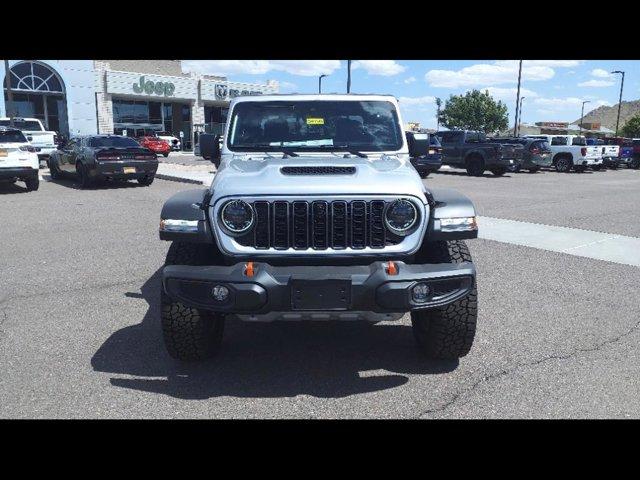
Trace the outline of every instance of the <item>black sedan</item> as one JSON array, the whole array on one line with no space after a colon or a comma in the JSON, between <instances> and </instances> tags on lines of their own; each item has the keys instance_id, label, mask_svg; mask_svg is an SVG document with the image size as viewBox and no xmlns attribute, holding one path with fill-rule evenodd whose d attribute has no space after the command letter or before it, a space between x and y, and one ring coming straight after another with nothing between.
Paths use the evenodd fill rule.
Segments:
<instances>
[{"instance_id":1,"label":"black sedan","mask_svg":"<svg viewBox=\"0 0 640 480\"><path fill-rule=\"evenodd\" d=\"M62 145L58 145L58 150L52 153L48 162L51 176L53 180L67 175L76 177L82 189L99 180L124 180L135 179L141 184L147 186L153 182L158 166L157 154L148 149L143 147L133 139L116 135L91 135L72 138Z\"/></svg>"}]
</instances>

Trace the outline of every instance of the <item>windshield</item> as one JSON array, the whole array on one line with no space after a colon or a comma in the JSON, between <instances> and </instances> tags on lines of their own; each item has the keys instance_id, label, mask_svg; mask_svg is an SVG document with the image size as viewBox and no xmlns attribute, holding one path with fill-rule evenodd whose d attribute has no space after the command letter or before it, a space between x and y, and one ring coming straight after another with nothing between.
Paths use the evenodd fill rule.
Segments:
<instances>
[{"instance_id":1,"label":"windshield","mask_svg":"<svg viewBox=\"0 0 640 480\"><path fill-rule=\"evenodd\" d=\"M277 151L285 148L310 151L323 149L340 150L354 149L361 151L393 151L401 149L403 144L403 135L394 105L386 101L350 101L296 101L240 102L234 108L230 126L229 148L238 151Z\"/></svg>"},{"instance_id":2,"label":"windshield","mask_svg":"<svg viewBox=\"0 0 640 480\"><path fill-rule=\"evenodd\" d=\"M140 147L140 145L134 140L132 138L116 136L111 137L96 137L91 140L91 147L117 148L121 148Z\"/></svg>"},{"instance_id":3,"label":"windshield","mask_svg":"<svg viewBox=\"0 0 640 480\"><path fill-rule=\"evenodd\" d=\"M16 130L11 130L7 131L0 131L0 143L26 143L27 141L24 135L20 131Z\"/></svg>"},{"instance_id":4,"label":"windshield","mask_svg":"<svg viewBox=\"0 0 640 480\"><path fill-rule=\"evenodd\" d=\"M36 121L31 121L14 119L13 127L20 130L33 131L42 131L40 124ZM10 120L6 119L4 120L0 120L0 126L10 126Z\"/></svg>"}]
</instances>

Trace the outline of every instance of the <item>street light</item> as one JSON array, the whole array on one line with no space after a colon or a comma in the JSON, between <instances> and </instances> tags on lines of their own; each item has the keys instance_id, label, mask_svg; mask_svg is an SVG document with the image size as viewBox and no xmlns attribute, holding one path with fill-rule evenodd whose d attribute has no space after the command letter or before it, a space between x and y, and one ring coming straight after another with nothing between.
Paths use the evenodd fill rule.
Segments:
<instances>
[{"instance_id":1,"label":"street light","mask_svg":"<svg viewBox=\"0 0 640 480\"><path fill-rule=\"evenodd\" d=\"M318 88L318 93L321 94L322 77L323 78L327 76L326 74L322 74L321 76L320 74L318 81L319 81Z\"/></svg>"},{"instance_id":2,"label":"street light","mask_svg":"<svg viewBox=\"0 0 640 480\"><path fill-rule=\"evenodd\" d=\"M522 106L523 100L527 97L522 96L520 99L519 106L519 121L517 122L518 126L517 136L521 135L520 134L520 129L522 121Z\"/></svg>"},{"instance_id":3,"label":"street light","mask_svg":"<svg viewBox=\"0 0 640 480\"><path fill-rule=\"evenodd\" d=\"M514 131L513 133L515 138L517 135L516 131L517 131L519 113L520 93L521 82L522 66L522 60L520 60L519 63L519 67L518 80L517 91L516 106L515 119Z\"/></svg>"},{"instance_id":4,"label":"street light","mask_svg":"<svg viewBox=\"0 0 640 480\"><path fill-rule=\"evenodd\" d=\"M347 77L347 93L350 93L351 89L351 60L348 60L347 63L348 76Z\"/></svg>"},{"instance_id":5,"label":"street light","mask_svg":"<svg viewBox=\"0 0 640 480\"><path fill-rule=\"evenodd\" d=\"M584 113L584 105L587 103L592 103L589 101L583 101L582 104L581 118L579 128L579 133L581 136L582 132L582 128ZM616 135L617 137L617 134Z\"/></svg>"},{"instance_id":6,"label":"street light","mask_svg":"<svg viewBox=\"0 0 640 480\"><path fill-rule=\"evenodd\" d=\"M617 118L615 135L617 138L618 134L619 122L620 116L622 97L624 81L625 73L624 71L613 71L610 73L615 74L621 74L622 77L621 82L619 101Z\"/></svg>"}]
</instances>

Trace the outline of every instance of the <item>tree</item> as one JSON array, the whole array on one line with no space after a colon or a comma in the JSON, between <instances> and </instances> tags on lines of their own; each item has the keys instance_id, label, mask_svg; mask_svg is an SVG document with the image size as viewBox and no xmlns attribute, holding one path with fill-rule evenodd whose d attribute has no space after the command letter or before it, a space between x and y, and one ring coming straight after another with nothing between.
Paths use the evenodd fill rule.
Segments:
<instances>
[{"instance_id":1,"label":"tree","mask_svg":"<svg viewBox=\"0 0 640 480\"><path fill-rule=\"evenodd\" d=\"M478 90L473 90L463 95L451 95L445 104L444 108L440 110L439 123L450 129L459 129L474 130L491 133L508 129L508 115L506 105L500 101L495 101L488 91L482 92Z\"/></svg>"},{"instance_id":2,"label":"tree","mask_svg":"<svg viewBox=\"0 0 640 480\"><path fill-rule=\"evenodd\" d=\"M623 136L629 138L636 138L640 137L640 114L638 114L628 120L625 124L620 131Z\"/></svg>"}]
</instances>

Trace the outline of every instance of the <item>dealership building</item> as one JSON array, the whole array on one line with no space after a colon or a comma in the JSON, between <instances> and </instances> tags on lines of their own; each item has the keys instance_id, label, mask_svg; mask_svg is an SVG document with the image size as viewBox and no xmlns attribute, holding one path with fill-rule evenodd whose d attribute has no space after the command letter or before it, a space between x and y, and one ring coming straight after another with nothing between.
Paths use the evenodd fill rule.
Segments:
<instances>
[{"instance_id":1,"label":"dealership building","mask_svg":"<svg viewBox=\"0 0 640 480\"><path fill-rule=\"evenodd\" d=\"M102 133L112 133L136 136L155 131L165 131L183 137L185 146L189 149L200 132L220 133L226 119L229 103L234 96L278 93L278 82L272 81L262 84L230 82L226 77L206 75L184 71L180 60L10 60L9 64L14 116L39 118L48 130L53 130L67 136ZM3 81L4 94L0 103L0 116L7 117L8 91ZM5 80L4 62L0 62L1 79Z\"/></svg>"}]
</instances>

